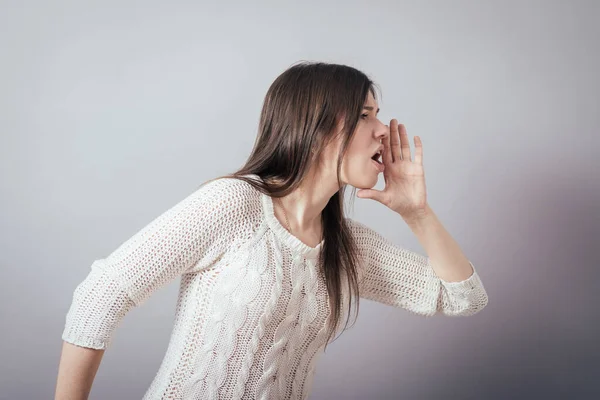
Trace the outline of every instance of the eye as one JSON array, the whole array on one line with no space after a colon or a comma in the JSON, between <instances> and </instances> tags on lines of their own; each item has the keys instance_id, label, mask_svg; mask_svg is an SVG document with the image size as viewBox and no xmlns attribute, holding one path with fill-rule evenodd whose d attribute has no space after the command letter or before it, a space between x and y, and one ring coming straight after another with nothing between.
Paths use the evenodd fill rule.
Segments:
<instances>
[{"instance_id":1,"label":"eye","mask_svg":"<svg viewBox=\"0 0 600 400\"><path fill-rule=\"evenodd\" d=\"M361 117L362 118L364 119L368 117L369 114L362 114Z\"/></svg>"}]
</instances>

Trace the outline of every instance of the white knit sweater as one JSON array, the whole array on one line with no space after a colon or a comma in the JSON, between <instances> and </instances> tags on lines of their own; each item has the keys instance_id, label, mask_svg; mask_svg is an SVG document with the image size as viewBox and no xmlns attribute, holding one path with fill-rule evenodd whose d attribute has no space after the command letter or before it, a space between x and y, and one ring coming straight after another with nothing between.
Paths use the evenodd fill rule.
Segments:
<instances>
[{"instance_id":1,"label":"white knit sweater","mask_svg":"<svg viewBox=\"0 0 600 400\"><path fill-rule=\"evenodd\" d=\"M329 311L325 281L318 272L318 252L323 243L312 249L286 230L275 216L272 199L241 180L226 178L209 182L157 218L125 242L106 258L94 261L88 276L75 288L62 339L75 345L97 349L108 349L114 331L130 308L143 304L158 288L181 276L174 327L164 359L144 397L150 399L302 399L309 397L317 360L325 345ZM361 261L359 268L360 296L425 316L431 316L438 312L449 316L472 315L484 308L489 299L474 267L472 276L461 282L446 282L437 277L429 263L429 258L397 246L363 224L346 217L358 247ZM344 291L342 316L346 315L349 298Z\"/></svg>"}]
</instances>

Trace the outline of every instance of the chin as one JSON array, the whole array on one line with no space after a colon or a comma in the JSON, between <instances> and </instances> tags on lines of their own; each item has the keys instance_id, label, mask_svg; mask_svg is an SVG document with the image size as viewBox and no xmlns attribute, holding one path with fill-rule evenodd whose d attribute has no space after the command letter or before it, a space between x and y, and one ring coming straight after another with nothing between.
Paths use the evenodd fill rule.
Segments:
<instances>
[{"instance_id":1,"label":"chin","mask_svg":"<svg viewBox=\"0 0 600 400\"><path fill-rule=\"evenodd\" d=\"M363 172L363 173L359 175L355 175L353 179L349 183L353 186L359 189L372 189L378 182L378 173L374 172L370 174L367 174Z\"/></svg>"}]
</instances>

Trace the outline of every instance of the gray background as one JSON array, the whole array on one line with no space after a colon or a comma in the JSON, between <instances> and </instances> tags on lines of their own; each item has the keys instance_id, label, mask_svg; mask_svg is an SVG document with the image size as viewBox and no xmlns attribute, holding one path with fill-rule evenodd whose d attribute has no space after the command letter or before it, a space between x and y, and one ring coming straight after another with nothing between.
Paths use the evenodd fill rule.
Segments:
<instances>
[{"instance_id":1,"label":"gray background","mask_svg":"<svg viewBox=\"0 0 600 400\"><path fill-rule=\"evenodd\" d=\"M0 13L0 180L0 323L0 399L47 399L53 397L65 317L76 285L87 276L93 259L103 257L206 180L237 169L248 156L256 135L260 106L269 85L285 69L298 60L317 60L350 64L368 73L382 87L381 121L396 118L406 126L411 142L414 135L422 137L429 204L478 269L490 297L486 310L470 318L425 318L363 299L357 323L330 346L319 362L311 399L499 399L600 398L600 389L591 385L599 375L599 211L598 147L600 60L598 48L600 1L445 1L433 2L317 1L278 2L122 1L2 1ZM157 370L167 346L173 320L178 278L125 317L104 357L90 399L140 399ZM401 218L374 200L356 199L352 215L404 247L424 252Z\"/></svg>"}]
</instances>

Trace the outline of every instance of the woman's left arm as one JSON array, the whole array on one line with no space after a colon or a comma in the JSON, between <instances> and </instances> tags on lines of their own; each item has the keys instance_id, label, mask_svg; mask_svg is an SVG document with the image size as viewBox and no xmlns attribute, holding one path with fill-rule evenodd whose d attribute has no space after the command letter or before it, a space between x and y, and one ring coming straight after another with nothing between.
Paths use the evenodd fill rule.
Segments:
<instances>
[{"instance_id":1,"label":"woman's left arm","mask_svg":"<svg viewBox=\"0 0 600 400\"><path fill-rule=\"evenodd\" d=\"M466 280L475 272L469 261L462 251L457 243L441 223L431 208L427 205L424 211L418 215L411 217L403 217L406 223L417 237L420 243L425 250L431 262L433 269L438 277L447 282L458 282Z\"/></svg>"},{"instance_id":2,"label":"woman's left arm","mask_svg":"<svg viewBox=\"0 0 600 400\"><path fill-rule=\"evenodd\" d=\"M360 255L359 276L359 297L405 309L412 313L424 316L432 316L438 313L449 316L471 316L482 310L488 304L488 296L476 270L471 262L467 260L468 266L472 271L471 275L460 281L449 281L437 275L437 270L447 270L447 264L438 265L439 261L433 261L431 258L398 246L371 228L348 217L347 219ZM450 275L457 276L453 271ZM443 273L445 278L449 275Z\"/></svg>"},{"instance_id":3,"label":"woman's left arm","mask_svg":"<svg viewBox=\"0 0 600 400\"><path fill-rule=\"evenodd\" d=\"M402 217L416 235L427 253L427 257L398 247L371 229L361 224L353 224L357 242L367 259L364 271L366 275L363 287L365 291L364 297L405 308L416 313L429 316L439 311L447 315L471 315L484 308L488 301L486 292L473 265L462 252L456 242L448 233L430 208L427 199L423 159L423 145L419 136L414 136L415 154L413 159L405 126L393 118L390 123L390 134L382 138L385 186L384 190L362 189L357 192L357 197L375 200L383 204Z\"/></svg>"}]
</instances>

